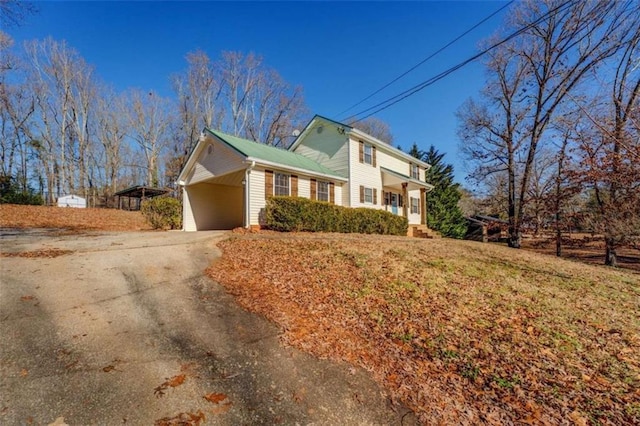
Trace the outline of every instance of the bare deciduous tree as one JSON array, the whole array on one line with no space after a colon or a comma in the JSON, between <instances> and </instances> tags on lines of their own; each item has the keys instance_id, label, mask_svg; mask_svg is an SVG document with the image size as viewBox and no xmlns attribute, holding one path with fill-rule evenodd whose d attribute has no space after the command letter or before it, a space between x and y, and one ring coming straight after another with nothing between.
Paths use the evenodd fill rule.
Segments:
<instances>
[{"instance_id":1,"label":"bare deciduous tree","mask_svg":"<svg viewBox=\"0 0 640 426\"><path fill-rule=\"evenodd\" d=\"M176 142L174 146L171 160L174 164L172 168L176 170L172 175L176 177L194 146L203 127L221 129L225 111L220 99L222 88L221 75L216 65L209 58L205 52L196 51L187 54L186 58L188 67L184 72L177 74L172 77L173 88L177 96L176 124L174 129Z\"/></svg>"},{"instance_id":2,"label":"bare deciduous tree","mask_svg":"<svg viewBox=\"0 0 640 426\"><path fill-rule=\"evenodd\" d=\"M638 5L630 2L579 2L561 3L555 0L537 1L520 2L512 11L509 30L526 27L526 31L518 38L497 48L500 51L506 51L512 64L522 69L525 78L521 85L522 95L517 101L521 109L530 110L519 130L524 137L522 148L522 170L518 173L510 172L509 203L509 245L516 248L520 247L527 196L531 186L532 172L538 159L539 147L544 144L545 136L551 133L550 128L568 95L579 88L589 73L596 71L601 64L621 51L635 32L634 25L637 21ZM487 110L488 124L479 127L501 130L509 127L509 119L513 114L494 115L494 110L503 111L514 96L494 99L500 106L491 105ZM491 158L481 146L501 132L490 132L493 136L468 138L466 142L480 146L476 158L480 164ZM493 159L505 162L508 171L513 169L510 165L510 153L507 149L500 158ZM507 87L516 87L512 75L507 75ZM512 189L518 176L517 188ZM468 123L467 119L463 116L462 123ZM493 99L485 94L484 99Z\"/></svg>"},{"instance_id":3,"label":"bare deciduous tree","mask_svg":"<svg viewBox=\"0 0 640 426\"><path fill-rule=\"evenodd\" d=\"M125 143L126 137L129 132L129 121L127 117L126 99L123 95L119 95L108 89L103 89L102 94L96 106L97 124L97 138L100 142L101 146L101 169L103 169L104 178L105 194L108 197L112 196L119 188L120 178L123 166L123 150Z\"/></svg>"},{"instance_id":4,"label":"bare deciduous tree","mask_svg":"<svg viewBox=\"0 0 640 426\"><path fill-rule=\"evenodd\" d=\"M635 36L626 45L619 58L612 81L603 85L610 88L609 102L601 103L601 108L591 110L583 107L587 124L582 130L578 145L581 156L583 169L577 178L590 187L593 191L598 211L598 224L604 236L606 250L605 263L611 266L617 266L617 248L622 244L640 236L640 128L636 119L640 114L640 23L635 22Z\"/></svg>"},{"instance_id":5,"label":"bare deciduous tree","mask_svg":"<svg viewBox=\"0 0 640 426\"><path fill-rule=\"evenodd\" d=\"M159 165L159 159L168 142L169 114L170 101L159 96L154 91L144 92L135 89L131 94L129 117L130 136L137 144L145 158L146 185L153 186L158 186L160 182Z\"/></svg>"},{"instance_id":6,"label":"bare deciduous tree","mask_svg":"<svg viewBox=\"0 0 640 426\"><path fill-rule=\"evenodd\" d=\"M466 158L475 166L471 178L477 181L496 180L494 175L503 176L497 180L506 181L507 214L510 230L516 229L516 214L518 210L517 184L522 174L522 148L528 132L524 122L532 107L525 100L527 96L526 82L529 72L525 64L519 60L513 45L506 45L504 49L493 51L487 63L489 79L483 93L482 104L472 100L467 101L458 112L458 117L461 123L458 133L462 143L461 149Z\"/></svg>"},{"instance_id":7,"label":"bare deciduous tree","mask_svg":"<svg viewBox=\"0 0 640 426\"><path fill-rule=\"evenodd\" d=\"M369 117L369 118L350 124L351 125L359 130L363 131L365 133L391 145L394 140L390 127L387 123L380 119L375 117Z\"/></svg>"}]
</instances>

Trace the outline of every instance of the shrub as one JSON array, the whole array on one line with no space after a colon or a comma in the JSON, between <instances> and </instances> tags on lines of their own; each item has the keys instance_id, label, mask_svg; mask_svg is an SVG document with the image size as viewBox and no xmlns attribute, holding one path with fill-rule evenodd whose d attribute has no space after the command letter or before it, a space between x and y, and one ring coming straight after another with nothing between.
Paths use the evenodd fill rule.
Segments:
<instances>
[{"instance_id":1,"label":"shrub","mask_svg":"<svg viewBox=\"0 0 640 426\"><path fill-rule=\"evenodd\" d=\"M272 197L267 200L265 216L266 225L269 229L286 232L297 231L323 232L358 233L396 235L407 235L408 222L406 218L381 210L366 208L348 208L323 202L313 201L305 198L289 197Z\"/></svg>"},{"instance_id":2,"label":"shrub","mask_svg":"<svg viewBox=\"0 0 640 426\"><path fill-rule=\"evenodd\" d=\"M182 226L182 203L177 199L169 197L156 197L143 202L141 206L141 211L144 217L154 229L180 229Z\"/></svg>"}]
</instances>

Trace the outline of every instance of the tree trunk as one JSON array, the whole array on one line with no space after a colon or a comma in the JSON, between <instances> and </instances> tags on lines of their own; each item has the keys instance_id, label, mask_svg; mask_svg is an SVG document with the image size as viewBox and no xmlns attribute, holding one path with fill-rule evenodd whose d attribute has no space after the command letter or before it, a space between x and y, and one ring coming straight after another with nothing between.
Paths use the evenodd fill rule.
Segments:
<instances>
[{"instance_id":1,"label":"tree trunk","mask_svg":"<svg viewBox=\"0 0 640 426\"><path fill-rule=\"evenodd\" d=\"M520 230L519 227L511 227L510 225L509 232L508 246L512 248L517 248L517 249L521 248L521 245L522 235Z\"/></svg>"},{"instance_id":2,"label":"tree trunk","mask_svg":"<svg viewBox=\"0 0 640 426\"><path fill-rule=\"evenodd\" d=\"M605 240L606 246L606 250L605 265L615 267L617 267L617 259L616 246L615 242L613 238L607 237Z\"/></svg>"},{"instance_id":3,"label":"tree trunk","mask_svg":"<svg viewBox=\"0 0 640 426\"><path fill-rule=\"evenodd\" d=\"M558 210L556 213L556 256L561 258L562 254L562 235L560 223L561 217L560 219L561 214Z\"/></svg>"}]
</instances>

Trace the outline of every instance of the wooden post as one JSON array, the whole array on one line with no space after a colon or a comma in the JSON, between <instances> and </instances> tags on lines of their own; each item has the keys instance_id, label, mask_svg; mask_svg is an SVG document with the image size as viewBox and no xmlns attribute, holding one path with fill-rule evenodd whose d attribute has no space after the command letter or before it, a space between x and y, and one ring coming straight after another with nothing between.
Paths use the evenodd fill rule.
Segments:
<instances>
[{"instance_id":1,"label":"wooden post","mask_svg":"<svg viewBox=\"0 0 640 426\"><path fill-rule=\"evenodd\" d=\"M427 213L426 195L426 189L421 187L420 192L420 203L421 207L420 211L421 215L421 224L427 225L427 219L426 221Z\"/></svg>"},{"instance_id":2,"label":"wooden post","mask_svg":"<svg viewBox=\"0 0 640 426\"><path fill-rule=\"evenodd\" d=\"M402 183L403 206L403 213L404 217L408 218L408 214L407 201L408 201L407 194L407 185L409 185L405 182L406 183Z\"/></svg>"}]
</instances>

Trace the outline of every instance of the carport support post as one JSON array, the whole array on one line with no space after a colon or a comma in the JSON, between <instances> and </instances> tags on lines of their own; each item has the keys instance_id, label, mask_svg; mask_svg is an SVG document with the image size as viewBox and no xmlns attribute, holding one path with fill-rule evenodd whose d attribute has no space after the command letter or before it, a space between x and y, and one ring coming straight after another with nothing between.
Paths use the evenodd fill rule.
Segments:
<instances>
[{"instance_id":1,"label":"carport support post","mask_svg":"<svg viewBox=\"0 0 640 426\"><path fill-rule=\"evenodd\" d=\"M251 161L250 165L245 171L245 176L243 182L242 181L243 187L244 215L244 219L243 220L245 228L250 228L250 175L251 171L255 166L255 161Z\"/></svg>"}]
</instances>

